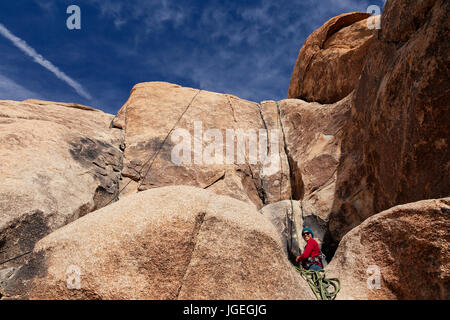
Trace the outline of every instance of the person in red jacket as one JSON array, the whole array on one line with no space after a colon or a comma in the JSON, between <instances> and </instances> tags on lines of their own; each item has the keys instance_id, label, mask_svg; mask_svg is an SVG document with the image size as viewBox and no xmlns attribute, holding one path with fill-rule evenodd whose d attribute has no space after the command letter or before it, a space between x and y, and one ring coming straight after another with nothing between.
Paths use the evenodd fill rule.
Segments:
<instances>
[{"instance_id":1,"label":"person in red jacket","mask_svg":"<svg viewBox=\"0 0 450 320\"><path fill-rule=\"evenodd\" d=\"M313 239L314 235L310 228L304 228L302 231L302 236L307 243L302 255L295 260L299 263L302 263L302 265L305 269L310 270L318 271L323 269L323 265L321 259L321 251L317 241Z\"/></svg>"}]
</instances>

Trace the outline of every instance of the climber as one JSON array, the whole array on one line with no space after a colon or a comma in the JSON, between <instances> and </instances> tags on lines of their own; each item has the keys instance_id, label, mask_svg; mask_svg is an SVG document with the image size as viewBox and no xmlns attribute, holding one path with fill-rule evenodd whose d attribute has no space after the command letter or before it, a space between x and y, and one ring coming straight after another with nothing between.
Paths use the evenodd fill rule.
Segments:
<instances>
[{"instance_id":1,"label":"climber","mask_svg":"<svg viewBox=\"0 0 450 320\"><path fill-rule=\"evenodd\" d=\"M318 271L323 269L323 266L321 258L321 251L317 242L314 238L313 240L314 234L310 228L304 228L302 231L302 236L307 243L303 252L304 253L295 260L299 263L302 263L302 265L305 269L310 270Z\"/></svg>"}]
</instances>

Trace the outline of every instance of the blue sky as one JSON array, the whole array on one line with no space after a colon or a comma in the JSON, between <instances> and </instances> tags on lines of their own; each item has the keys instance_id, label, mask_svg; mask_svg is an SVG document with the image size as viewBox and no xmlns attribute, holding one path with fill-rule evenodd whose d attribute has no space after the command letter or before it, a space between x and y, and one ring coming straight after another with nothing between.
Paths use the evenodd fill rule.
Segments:
<instances>
[{"instance_id":1,"label":"blue sky","mask_svg":"<svg viewBox=\"0 0 450 320\"><path fill-rule=\"evenodd\" d=\"M41 64L14 45L12 40L5 35L5 30L0 37L0 99L22 100L30 98L86 104L115 114L127 99L134 84L147 81L165 81L206 90L232 94L254 101L285 98L294 64L299 50L307 37L330 18L342 13L354 11L366 11L369 5L383 6L385 0L256 0L252 1L134 0L17 0L0 2L0 23L10 34L26 42L27 48L42 56ZM81 8L81 30L67 30L67 7L74 4ZM53 67L53 73L41 65L50 63Z\"/></svg>"}]
</instances>

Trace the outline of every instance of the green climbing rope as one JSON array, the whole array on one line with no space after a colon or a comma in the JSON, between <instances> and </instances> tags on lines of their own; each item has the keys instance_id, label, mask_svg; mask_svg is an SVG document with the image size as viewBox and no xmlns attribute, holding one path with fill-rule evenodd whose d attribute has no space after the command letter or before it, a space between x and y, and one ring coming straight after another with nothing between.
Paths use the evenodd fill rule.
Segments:
<instances>
[{"instance_id":1,"label":"green climbing rope","mask_svg":"<svg viewBox=\"0 0 450 320\"><path fill-rule=\"evenodd\" d=\"M307 270L295 267L296 271L300 273L303 278L307 281L311 289L315 295L317 300L334 300L336 296L340 290L340 280L337 278L326 278L325 270L315 271L311 270Z\"/></svg>"}]
</instances>

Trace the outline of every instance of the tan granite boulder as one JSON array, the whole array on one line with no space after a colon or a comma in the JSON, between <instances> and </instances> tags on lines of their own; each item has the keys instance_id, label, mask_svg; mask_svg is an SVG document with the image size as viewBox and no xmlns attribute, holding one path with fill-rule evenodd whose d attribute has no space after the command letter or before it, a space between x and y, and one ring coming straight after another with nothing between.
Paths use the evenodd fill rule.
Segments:
<instances>
[{"instance_id":1,"label":"tan granite boulder","mask_svg":"<svg viewBox=\"0 0 450 320\"><path fill-rule=\"evenodd\" d=\"M119 112L114 122L115 126L125 128L126 136L126 146L123 176L127 178L124 182L124 195L152 188L174 185L189 185L211 190L219 194L227 195L252 204L259 208L268 203L277 202L290 196L289 166L284 151L281 135L277 133L279 129L277 108L274 104L268 103L259 104L228 95L199 90L162 82L151 82L135 85L129 99ZM238 138L228 134L228 130L241 131L245 134L254 133L257 141L256 149L249 146L251 140L244 137L247 144L244 152L238 151ZM264 165L259 154L274 155L273 161L267 161ZM174 160L174 155L183 155L181 163ZM180 142L190 147L180 152ZM254 162L251 157L253 151L258 156ZM212 162L208 162L206 154L213 156ZM232 152L228 153L228 146L233 147Z\"/></svg>"},{"instance_id":2,"label":"tan granite boulder","mask_svg":"<svg viewBox=\"0 0 450 320\"><path fill-rule=\"evenodd\" d=\"M0 101L0 261L4 261L31 250L35 242L56 229L106 204L117 193L122 163L122 153L120 149L122 138L121 130L110 128L113 116L85 106L63 103L39 101L18 102L14 101ZM26 256L2 266L7 267L20 264Z\"/></svg>"},{"instance_id":3,"label":"tan granite boulder","mask_svg":"<svg viewBox=\"0 0 450 320\"><path fill-rule=\"evenodd\" d=\"M89 214L54 232L37 243L31 260L15 274L6 287L5 294L11 298L46 299L315 299L309 287L289 263L281 247L281 240L273 225L250 205L232 198L217 195L210 191L186 186L175 186L153 189L131 195L109 206Z\"/></svg>"},{"instance_id":4,"label":"tan granite boulder","mask_svg":"<svg viewBox=\"0 0 450 320\"><path fill-rule=\"evenodd\" d=\"M342 141L342 155L337 173L335 202L330 219L330 231L337 244L344 234L372 215L397 205L421 200L448 197L450 192L449 131L450 116L449 65L449 21L450 2L442 0L410 2L405 0L387 1L383 12L379 34L373 41L352 103L352 116L345 129Z\"/></svg>"},{"instance_id":5,"label":"tan granite boulder","mask_svg":"<svg viewBox=\"0 0 450 320\"><path fill-rule=\"evenodd\" d=\"M341 279L342 287L337 299L450 299L450 253L449 249L450 239L450 198L435 200L425 200L413 203L397 206L371 217L345 235L340 243L333 259L326 269L329 277L337 276Z\"/></svg>"},{"instance_id":6,"label":"tan granite boulder","mask_svg":"<svg viewBox=\"0 0 450 320\"><path fill-rule=\"evenodd\" d=\"M369 14L353 12L340 15L331 19L309 36L300 50L290 83L288 98L297 98L307 101L327 104L334 103L342 99L352 92L357 85L372 38L376 32L368 27L368 20Z\"/></svg>"}]
</instances>

